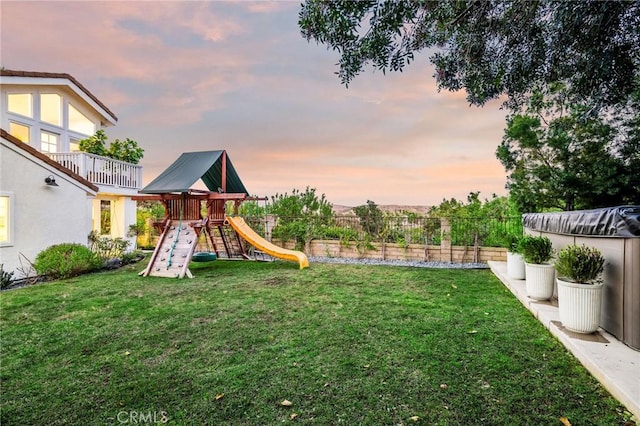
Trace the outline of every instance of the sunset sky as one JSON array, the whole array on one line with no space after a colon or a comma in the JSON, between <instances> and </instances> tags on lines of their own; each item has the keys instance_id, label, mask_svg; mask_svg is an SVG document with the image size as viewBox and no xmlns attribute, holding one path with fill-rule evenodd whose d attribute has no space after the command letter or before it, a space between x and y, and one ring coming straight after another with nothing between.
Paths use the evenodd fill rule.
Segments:
<instances>
[{"instance_id":1,"label":"sunset sky","mask_svg":"<svg viewBox=\"0 0 640 426\"><path fill-rule=\"evenodd\" d=\"M127 2L15 2L3 0L0 4L1 20L0 65L10 70L70 73L118 116L117 126L105 130L110 139L134 138L144 149L144 184L150 182L183 152L225 149L251 195L266 196L312 186L334 204L357 206L371 200L379 204L433 205L445 198L465 199L469 191L481 191L482 198L505 194L505 171L494 155L503 133L505 113L495 101L482 108L468 106L464 93L438 92L427 53L421 53L405 72L386 74L368 69L346 89L335 74L339 54L302 38L297 23L300 1L272 2L167 2L149 1Z\"/></svg>"}]
</instances>

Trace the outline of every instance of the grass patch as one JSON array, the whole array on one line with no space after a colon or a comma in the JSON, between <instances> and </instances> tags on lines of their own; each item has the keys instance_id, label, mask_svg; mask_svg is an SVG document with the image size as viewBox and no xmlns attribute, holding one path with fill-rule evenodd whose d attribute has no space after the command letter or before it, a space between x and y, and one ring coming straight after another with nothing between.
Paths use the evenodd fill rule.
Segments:
<instances>
[{"instance_id":1,"label":"grass patch","mask_svg":"<svg viewBox=\"0 0 640 426\"><path fill-rule=\"evenodd\" d=\"M416 415L418 424L440 425L497 424L521 425L560 424L559 417L567 417L572 424L622 425L630 416L552 335L530 315L489 271L315 264L300 272L295 264L218 261L191 267L196 278L179 280L136 276L141 265L1 293L0 298L1 317L0 422L4 424L100 424L141 423L236 425L262 425L288 422L324 424L413 424ZM281 405L283 399L292 402L290 407Z\"/></svg>"}]
</instances>

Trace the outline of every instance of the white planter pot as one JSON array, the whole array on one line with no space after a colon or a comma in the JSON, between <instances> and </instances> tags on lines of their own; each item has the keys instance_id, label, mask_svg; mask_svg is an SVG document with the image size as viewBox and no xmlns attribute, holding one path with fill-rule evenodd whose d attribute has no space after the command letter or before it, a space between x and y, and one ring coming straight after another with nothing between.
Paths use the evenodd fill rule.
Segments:
<instances>
[{"instance_id":1,"label":"white planter pot","mask_svg":"<svg viewBox=\"0 0 640 426\"><path fill-rule=\"evenodd\" d=\"M507 274L510 278L522 280L525 279L525 264L523 259L521 255L517 253L507 252Z\"/></svg>"},{"instance_id":2,"label":"white planter pot","mask_svg":"<svg viewBox=\"0 0 640 426\"><path fill-rule=\"evenodd\" d=\"M595 284L585 284L568 282L558 279L558 299L560 320L565 328L574 332L587 334L597 331L601 320L601 308L603 283Z\"/></svg>"},{"instance_id":3,"label":"white planter pot","mask_svg":"<svg viewBox=\"0 0 640 426\"><path fill-rule=\"evenodd\" d=\"M533 264L525 263L526 287L526 291L529 298L536 300L549 300L553 295L555 284L555 269L553 264Z\"/></svg>"}]
</instances>

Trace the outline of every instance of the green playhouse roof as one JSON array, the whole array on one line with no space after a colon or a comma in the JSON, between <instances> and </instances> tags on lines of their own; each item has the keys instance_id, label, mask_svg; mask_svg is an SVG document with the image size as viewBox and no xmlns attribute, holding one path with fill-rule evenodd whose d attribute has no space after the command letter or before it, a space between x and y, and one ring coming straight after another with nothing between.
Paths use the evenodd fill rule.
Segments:
<instances>
[{"instance_id":1,"label":"green playhouse roof","mask_svg":"<svg viewBox=\"0 0 640 426\"><path fill-rule=\"evenodd\" d=\"M177 193L188 192L200 178L210 191L216 192L223 187L227 193L240 193L249 194L224 150L216 150L184 153L172 164L139 192L145 194ZM226 185L223 185L223 159L226 159Z\"/></svg>"}]
</instances>

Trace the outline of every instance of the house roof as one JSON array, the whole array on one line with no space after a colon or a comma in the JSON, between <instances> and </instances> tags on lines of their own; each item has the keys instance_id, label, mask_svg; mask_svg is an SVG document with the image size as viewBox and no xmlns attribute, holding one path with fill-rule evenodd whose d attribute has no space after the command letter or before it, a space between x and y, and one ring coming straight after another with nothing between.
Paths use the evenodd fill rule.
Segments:
<instances>
[{"instance_id":1,"label":"house roof","mask_svg":"<svg viewBox=\"0 0 640 426\"><path fill-rule=\"evenodd\" d=\"M65 79L69 81L93 101L101 107L116 123L118 119L116 115L93 94L71 75L66 73L35 72L27 71L14 70L0 69L0 77L17 77L38 78L42 78Z\"/></svg>"},{"instance_id":2,"label":"house roof","mask_svg":"<svg viewBox=\"0 0 640 426\"><path fill-rule=\"evenodd\" d=\"M23 142L11 135L5 130L0 128L0 137L5 140L17 146L18 148L23 150L36 157L43 162L87 187L93 191L97 192L99 191L99 187L76 173L58 163L29 145Z\"/></svg>"},{"instance_id":3,"label":"house roof","mask_svg":"<svg viewBox=\"0 0 640 426\"><path fill-rule=\"evenodd\" d=\"M204 151L183 153L177 160L139 192L143 194L153 194L189 192L194 183L201 179L210 191L218 191L222 188L226 193L240 193L249 194L224 150ZM223 174L226 178L223 185Z\"/></svg>"}]
</instances>

